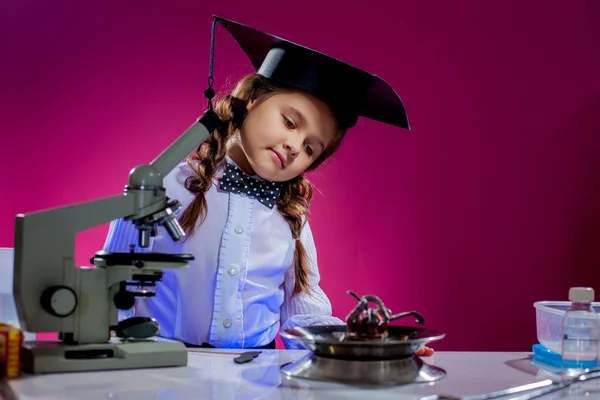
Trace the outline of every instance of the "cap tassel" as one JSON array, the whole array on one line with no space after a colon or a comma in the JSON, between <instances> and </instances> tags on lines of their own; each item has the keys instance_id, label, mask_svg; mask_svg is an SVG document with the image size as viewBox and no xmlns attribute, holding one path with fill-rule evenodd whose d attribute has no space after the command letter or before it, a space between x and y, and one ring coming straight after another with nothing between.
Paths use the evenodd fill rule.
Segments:
<instances>
[{"instance_id":1,"label":"cap tassel","mask_svg":"<svg viewBox=\"0 0 600 400\"><path fill-rule=\"evenodd\" d=\"M215 92L212 87L214 82L213 74L214 54L215 30L216 24L217 22L215 18L212 23L211 32L210 54L209 59L209 67L208 88L204 92L205 97L208 99L208 107L209 111L213 111L213 105L212 100L215 96Z\"/></svg>"}]
</instances>

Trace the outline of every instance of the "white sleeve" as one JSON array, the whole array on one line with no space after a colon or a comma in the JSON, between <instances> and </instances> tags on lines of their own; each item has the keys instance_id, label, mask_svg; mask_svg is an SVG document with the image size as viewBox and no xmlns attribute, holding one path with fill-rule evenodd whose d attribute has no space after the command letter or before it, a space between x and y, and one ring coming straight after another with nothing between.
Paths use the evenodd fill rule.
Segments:
<instances>
[{"instance_id":1,"label":"white sleeve","mask_svg":"<svg viewBox=\"0 0 600 400\"><path fill-rule=\"evenodd\" d=\"M111 252L130 252L130 244L134 244L134 252L151 252L154 244L154 237L150 238L149 246L146 248L142 248L138 246L138 231L131 221L126 221L123 218L111 221L103 249L104 251ZM135 306L128 310L118 310L118 320L120 321L134 316L135 312Z\"/></svg>"},{"instance_id":2,"label":"white sleeve","mask_svg":"<svg viewBox=\"0 0 600 400\"><path fill-rule=\"evenodd\" d=\"M293 290L295 285L295 274L294 267L289 268L286 274L284 285L284 302L281 307L281 318L282 330L299 326L322 325L345 325L344 321L332 316L332 310L330 301L319 285L320 278L317 261L317 254L313 237L309 224L306 222L303 227L300 240L301 240L306 250L309 269L310 273L308 277L309 287L309 293L301 292L292 297ZM303 348L299 343L282 338L283 343L287 349L301 349Z\"/></svg>"}]
</instances>

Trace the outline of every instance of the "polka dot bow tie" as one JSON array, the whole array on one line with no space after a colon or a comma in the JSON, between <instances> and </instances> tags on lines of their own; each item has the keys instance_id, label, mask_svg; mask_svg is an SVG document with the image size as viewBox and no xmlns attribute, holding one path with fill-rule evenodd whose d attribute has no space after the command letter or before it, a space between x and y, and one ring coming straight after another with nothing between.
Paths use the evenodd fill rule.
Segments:
<instances>
[{"instance_id":1,"label":"polka dot bow tie","mask_svg":"<svg viewBox=\"0 0 600 400\"><path fill-rule=\"evenodd\" d=\"M246 195L253 198L257 198L259 202L271 209L273 208L280 194L281 184L277 182L261 181L251 177L244 173L237 167L228 163L226 170L224 173L219 186L221 190Z\"/></svg>"}]
</instances>

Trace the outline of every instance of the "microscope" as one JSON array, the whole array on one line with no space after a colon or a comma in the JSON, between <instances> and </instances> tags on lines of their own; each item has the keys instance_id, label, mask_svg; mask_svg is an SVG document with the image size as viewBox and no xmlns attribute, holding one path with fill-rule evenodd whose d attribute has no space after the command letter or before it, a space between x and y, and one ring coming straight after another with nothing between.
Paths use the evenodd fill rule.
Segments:
<instances>
[{"instance_id":1,"label":"microscope","mask_svg":"<svg viewBox=\"0 0 600 400\"><path fill-rule=\"evenodd\" d=\"M13 291L21 328L29 332L59 332L59 341L25 341L22 347L22 370L31 373L44 373L182 366L187 365L187 348L180 342L157 338L158 324L151 318L134 317L118 322L118 309L129 309L134 305L135 297L151 295L148 291L128 291L130 286L145 287L154 286L162 277L163 271L185 268L193 256L186 254L169 254L148 252L125 252L119 253L97 252L91 260L93 267L76 267L74 255L76 234L119 218L131 221L137 227L139 247L149 247L150 238L159 226L164 227L174 241L180 240L185 234L176 217L182 203L168 198L163 185L163 177L173 169L193 150L202 144L222 121L211 108L186 130L152 162L132 168L123 194L31 213L17 215L15 225ZM116 332L116 337L111 337L111 331Z\"/></svg>"}]
</instances>

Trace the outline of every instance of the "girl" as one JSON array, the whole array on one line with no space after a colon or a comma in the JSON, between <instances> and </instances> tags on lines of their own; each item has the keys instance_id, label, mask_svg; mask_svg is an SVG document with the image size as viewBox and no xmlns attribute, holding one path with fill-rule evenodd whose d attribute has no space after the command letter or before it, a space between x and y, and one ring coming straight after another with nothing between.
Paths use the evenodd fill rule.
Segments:
<instances>
[{"instance_id":1,"label":"girl","mask_svg":"<svg viewBox=\"0 0 600 400\"><path fill-rule=\"evenodd\" d=\"M344 321L333 317L329 300L320 288L315 244L306 218L313 188L303 174L318 167L338 149L346 132L361 115L409 129L402 103L391 87L377 77L322 54L246 26L217 17L215 21L225 26L252 61L258 72L242 79L231 93L218 101L213 109L223 122L199 148L163 179L168 197L178 199L184 205L179 221L187 236L183 241L173 242L164 230L159 230L146 249L136 247L136 251L193 254L195 258L187 269L165 272L154 297L137 299L134 309L120 315L120 320L134 315L156 318L160 325L160 336L182 341L189 346L245 348L274 348L276 335L280 329L311 325L343 325ZM104 250L109 252L126 251L137 241L137 231L131 222L120 219L111 223ZM283 340L287 348L294 348L298 344ZM421 349L420 354L430 353L430 349Z\"/></svg>"}]
</instances>

